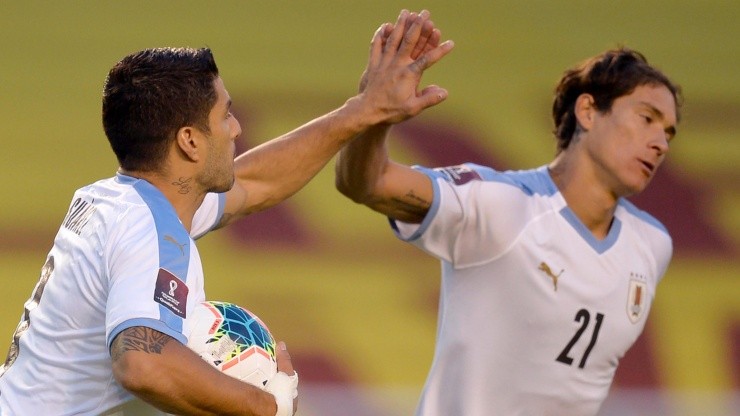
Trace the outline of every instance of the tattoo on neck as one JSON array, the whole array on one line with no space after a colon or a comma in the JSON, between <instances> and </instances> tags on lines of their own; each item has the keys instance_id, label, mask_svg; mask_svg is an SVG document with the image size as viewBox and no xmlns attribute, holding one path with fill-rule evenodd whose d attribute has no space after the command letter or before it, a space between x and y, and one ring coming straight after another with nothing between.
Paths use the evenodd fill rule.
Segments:
<instances>
[{"instance_id":1,"label":"tattoo on neck","mask_svg":"<svg viewBox=\"0 0 740 416\"><path fill-rule=\"evenodd\" d=\"M192 189L190 183L192 179L193 178L187 178L181 177L176 181L172 182L172 184L179 187L178 193L183 194L188 194L191 190Z\"/></svg>"},{"instance_id":2,"label":"tattoo on neck","mask_svg":"<svg viewBox=\"0 0 740 416\"><path fill-rule=\"evenodd\" d=\"M161 354L164 347L173 338L150 328L140 327L133 327L125 330L116 337L111 348L111 356L114 362L118 359L127 351L140 351L152 354Z\"/></svg>"}]
</instances>

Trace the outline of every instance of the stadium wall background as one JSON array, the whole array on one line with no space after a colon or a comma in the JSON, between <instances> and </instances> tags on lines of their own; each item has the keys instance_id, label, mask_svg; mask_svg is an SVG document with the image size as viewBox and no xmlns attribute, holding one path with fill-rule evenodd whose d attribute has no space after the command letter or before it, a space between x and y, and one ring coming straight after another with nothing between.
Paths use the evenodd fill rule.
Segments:
<instances>
[{"instance_id":1,"label":"stadium wall background","mask_svg":"<svg viewBox=\"0 0 740 416\"><path fill-rule=\"evenodd\" d=\"M623 361L602 415L737 415L740 380L740 210L740 178L737 167L740 157L740 83L736 72L740 62L740 5L731 1L631 0L618 2L480 1L343 1L299 2L78 2L3 1L0 5L0 124L6 148L0 155L3 199L0 205L0 342L9 340L75 189L94 180L113 175L117 166L100 127L100 94L107 69L128 52L151 46L210 46L213 50L243 126L242 149L258 144L341 104L354 90L365 61L371 33L381 22L394 20L400 8L429 8L444 37L456 40L456 50L425 76L425 83L440 83L451 91L448 102L397 128L393 151L401 160L432 165L474 161L514 170L547 162L555 150L548 119L551 89L564 68L603 49L623 44L639 50L681 84L686 98L683 121L666 166L645 194L634 201L664 221L674 237L676 256L661 286L646 331ZM207 237L201 241L209 298L245 304L265 319L278 337L287 340L302 376L302 415L365 414L408 415L412 411L431 359L436 321L438 266L435 261L395 240L384 219L344 199L334 190L331 166L301 192L278 208Z\"/></svg>"}]
</instances>

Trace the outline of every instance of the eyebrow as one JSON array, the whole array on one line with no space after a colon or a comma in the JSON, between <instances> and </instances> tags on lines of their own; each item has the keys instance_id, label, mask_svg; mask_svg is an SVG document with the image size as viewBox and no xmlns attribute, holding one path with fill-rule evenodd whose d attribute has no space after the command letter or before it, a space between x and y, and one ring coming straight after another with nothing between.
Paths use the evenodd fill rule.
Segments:
<instances>
[{"instance_id":1,"label":"eyebrow","mask_svg":"<svg viewBox=\"0 0 740 416\"><path fill-rule=\"evenodd\" d=\"M225 103L223 107L221 107L220 111L220 115L221 114L224 116L228 115L231 111L232 99L229 97L227 101Z\"/></svg>"},{"instance_id":2,"label":"eyebrow","mask_svg":"<svg viewBox=\"0 0 740 416\"><path fill-rule=\"evenodd\" d=\"M665 120L665 114L656 107L650 103L643 101L640 102L657 118L661 120ZM664 132L668 134L672 139L678 133L674 124L664 129Z\"/></svg>"}]
</instances>

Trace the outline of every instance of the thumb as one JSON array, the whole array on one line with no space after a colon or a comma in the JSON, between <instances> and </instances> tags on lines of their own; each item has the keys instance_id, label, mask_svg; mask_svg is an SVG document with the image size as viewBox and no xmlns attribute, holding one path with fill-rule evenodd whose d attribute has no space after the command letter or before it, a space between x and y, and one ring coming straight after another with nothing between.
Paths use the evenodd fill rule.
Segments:
<instances>
[{"instance_id":1,"label":"thumb","mask_svg":"<svg viewBox=\"0 0 740 416\"><path fill-rule=\"evenodd\" d=\"M447 98L448 94L447 90L441 87L435 85L431 85L423 89L421 92L417 94L417 102L421 109L425 109L432 106L439 104Z\"/></svg>"},{"instance_id":2,"label":"thumb","mask_svg":"<svg viewBox=\"0 0 740 416\"><path fill-rule=\"evenodd\" d=\"M287 349L285 342L281 341L277 344L276 357L277 368L279 372L282 372L290 376L291 376L295 373L292 362L291 357Z\"/></svg>"}]
</instances>

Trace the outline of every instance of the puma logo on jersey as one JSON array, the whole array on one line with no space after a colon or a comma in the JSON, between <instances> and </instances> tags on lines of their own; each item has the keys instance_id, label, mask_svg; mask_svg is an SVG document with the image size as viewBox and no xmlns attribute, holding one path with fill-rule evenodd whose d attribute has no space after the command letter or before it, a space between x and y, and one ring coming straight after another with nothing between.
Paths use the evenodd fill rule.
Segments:
<instances>
[{"instance_id":1,"label":"puma logo on jersey","mask_svg":"<svg viewBox=\"0 0 740 416\"><path fill-rule=\"evenodd\" d=\"M538 269L542 271L552 279L554 286L554 290L557 291L557 288L558 280L560 276L564 271L564 269L559 272L558 274L554 274L552 270L549 265L548 266L545 262L541 262Z\"/></svg>"},{"instance_id":2,"label":"puma logo on jersey","mask_svg":"<svg viewBox=\"0 0 740 416\"><path fill-rule=\"evenodd\" d=\"M172 243L178 246L183 256L185 254L184 249L184 248L187 244L188 243L182 244L181 244L172 236L168 234L164 235L164 240Z\"/></svg>"}]
</instances>

